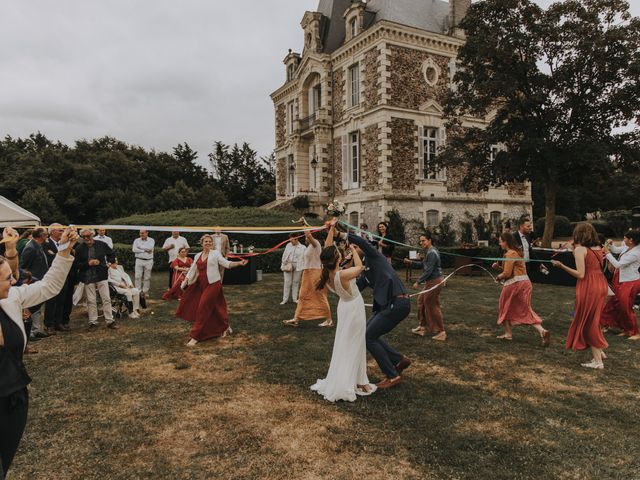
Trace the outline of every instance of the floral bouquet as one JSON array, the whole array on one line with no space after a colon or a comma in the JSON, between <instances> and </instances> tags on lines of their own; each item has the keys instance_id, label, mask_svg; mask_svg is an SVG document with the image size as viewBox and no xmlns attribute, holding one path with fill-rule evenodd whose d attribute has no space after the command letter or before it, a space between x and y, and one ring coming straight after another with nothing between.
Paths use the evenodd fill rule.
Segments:
<instances>
[{"instance_id":1,"label":"floral bouquet","mask_svg":"<svg viewBox=\"0 0 640 480\"><path fill-rule=\"evenodd\" d=\"M346 206L344 203L337 201L333 200L335 201L330 202L327 207L327 214L332 217L339 217L344 214L346 210Z\"/></svg>"}]
</instances>

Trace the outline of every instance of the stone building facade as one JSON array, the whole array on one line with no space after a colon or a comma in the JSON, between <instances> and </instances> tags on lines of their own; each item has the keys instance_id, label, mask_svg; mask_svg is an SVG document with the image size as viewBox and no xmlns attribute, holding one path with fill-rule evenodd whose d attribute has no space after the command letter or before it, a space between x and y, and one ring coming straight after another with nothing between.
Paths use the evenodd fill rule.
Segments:
<instances>
[{"instance_id":1,"label":"stone building facade","mask_svg":"<svg viewBox=\"0 0 640 480\"><path fill-rule=\"evenodd\" d=\"M304 34L303 54L291 52L284 59L287 82L271 95L275 108L275 130L277 169L277 200L269 205L275 207L303 194L309 198L313 210L320 213L329 201L334 198L346 203L348 219L352 224L367 223L372 229L394 207L404 218L421 221L427 227L436 226L447 213L459 222L480 214L493 223L531 213L531 185L514 185L482 191L462 191L459 170L437 171L431 166L447 138L442 105L455 73L457 52L464 41L464 33L457 27L470 5L470 0L371 0L320 0L317 11L305 13L301 23ZM469 118L465 126L484 126L484 120Z\"/></svg>"}]
</instances>

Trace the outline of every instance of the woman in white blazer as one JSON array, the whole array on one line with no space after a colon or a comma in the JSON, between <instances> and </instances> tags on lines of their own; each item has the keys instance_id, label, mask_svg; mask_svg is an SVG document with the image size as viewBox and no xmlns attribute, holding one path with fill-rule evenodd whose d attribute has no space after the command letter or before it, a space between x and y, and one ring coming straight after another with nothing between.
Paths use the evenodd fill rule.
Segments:
<instances>
[{"instance_id":1,"label":"woman in white blazer","mask_svg":"<svg viewBox=\"0 0 640 480\"><path fill-rule=\"evenodd\" d=\"M620 330L620 335L629 337L629 340L640 340L640 332L635 312L633 306L636 298L640 293L640 230L630 230L624 236L624 245L626 249L618 247L615 249L622 252L618 260L611 253L607 253L607 259L616 269L613 281L613 290L616 295L607 302L601 317L601 324L605 329L612 328Z\"/></svg>"},{"instance_id":2,"label":"woman in white blazer","mask_svg":"<svg viewBox=\"0 0 640 480\"><path fill-rule=\"evenodd\" d=\"M304 255L306 247L297 240L298 233L293 233L289 235L290 241L287 245L283 253L281 264L281 269L284 275L284 284L283 297L281 305L285 304L289 301L290 295L294 303L297 303L301 277L304 269Z\"/></svg>"},{"instance_id":3,"label":"woman in white blazer","mask_svg":"<svg viewBox=\"0 0 640 480\"><path fill-rule=\"evenodd\" d=\"M18 237L5 238L5 257L0 257L0 479L5 477L13 459L26 425L28 406L28 396L27 385L31 382L23 363L23 354L27 343L27 339L22 314L24 309L40 304L56 296L62 290L74 259L70 255L70 250L77 240L77 233L67 228L60 241L62 245L69 244L65 250L59 251L43 279L35 283L18 287L14 286L16 282L9 262L17 257L16 245Z\"/></svg>"},{"instance_id":4,"label":"woman in white blazer","mask_svg":"<svg viewBox=\"0 0 640 480\"><path fill-rule=\"evenodd\" d=\"M224 258L218 250L214 250L214 240L211 235L205 235L200 239L203 251L197 254L182 285L186 289L175 315L192 323L188 346L193 346L200 342L216 337L225 336L232 333L229 323L227 307L223 292L219 267L221 266L228 269L247 265L247 260L231 262Z\"/></svg>"}]
</instances>

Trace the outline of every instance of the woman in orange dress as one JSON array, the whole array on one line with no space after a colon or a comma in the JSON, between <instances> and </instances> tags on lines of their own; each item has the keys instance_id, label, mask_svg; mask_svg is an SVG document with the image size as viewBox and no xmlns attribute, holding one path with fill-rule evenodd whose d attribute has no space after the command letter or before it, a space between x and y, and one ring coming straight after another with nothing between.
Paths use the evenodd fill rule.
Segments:
<instances>
[{"instance_id":1,"label":"woman in orange dress","mask_svg":"<svg viewBox=\"0 0 640 480\"><path fill-rule=\"evenodd\" d=\"M313 320L322 319L325 321L318 325L324 327L329 327L333 326L330 308L327 295L327 287L320 290L315 288L320 279L322 272L322 264L320 258L322 247L318 240L314 238L310 231L305 231L307 247L304 254L304 263L300 291L296 310L293 318L289 320L284 320L283 324L289 326L297 327L300 320Z\"/></svg>"},{"instance_id":2,"label":"woman in orange dress","mask_svg":"<svg viewBox=\"0 0 640 480\"><path fill-rule=\"evenodd\" d=\"M179 250L178 257L169 265L172 270L172 277L171 288L166 291L163 295L163 300L169 300L174 299L179 300L182 296L183 291L181 285L185 278L187 273L192 265L193 261L188 255L188 248L184 247Z\"/></svg>"},{"instance_id":3,"label":"woman in orange dress","mask_svg":"<svg viewBox=\"0 0 640 480\"><path fill-rule=\"evenodd\" d=\"M533 311L531 303L532 293L532 284L526 272L526 266L520 249L512 233L505 232L500 235L499 240L500 247L506 252L504 256L509 259L521 259L519 260L506 260L500 265L496 263L492 267L503 270L496 279L504 281L504 286L499 299L499 312L498 325L504 325L505 333L497 337L499 339L512 340L511 326L530 325L540 334L543 346L548 346L550 341L550 332L543 328L541 318Z\"/></svg>"},{"instance_id":4,"label":"woman in orange dress","mask_svg":"<svg viewBox=\"0 0 640 480\"><path fill-rule=\"evenodd\" d=\"M591 361L581 365L587 368L600 369L604 368L603 360L606 356L603 351L608 345L602 333L600 326L600 319L607 299L608 285L602 270L604 256L599 241L598 236L593 226L587 223L581 223L575 227L573 235L576 269L571 268L556 260L552 260L553 265L562 269L577 279L576 289L575 314L567 335L566 348L574 350L584 350L590 347L593 357Z\"/></svg>"}]
</instances>

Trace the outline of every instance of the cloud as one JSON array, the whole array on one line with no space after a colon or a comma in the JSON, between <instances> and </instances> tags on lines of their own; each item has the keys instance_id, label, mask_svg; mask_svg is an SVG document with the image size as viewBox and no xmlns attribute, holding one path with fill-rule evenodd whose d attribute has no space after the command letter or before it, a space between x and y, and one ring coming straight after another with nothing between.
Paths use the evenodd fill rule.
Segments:
<instances>
[{"instance_id":1,"label":"cloud","mask_svg":"<svg viewBox=\"0 0 640 480\"><path fill-rule=\"evenodd\" d=\"M203 162L216 139L229 143L248 141L261 155L269 154L274 144L273 108L269 94L283 83L285 74L282 62L288 48L300 49L303 40L299 24L305 11L316 8L318 0L281 0L232 2L189 0L109 0L68 0L64 2L5 0L0 4L0 41L4 47L0 52L0 135L26 136L39 130L50 138L70 143L77 139L110 135L134 144L166 151L185 141L198 151Z\"/></svg>"}]
</instances>

